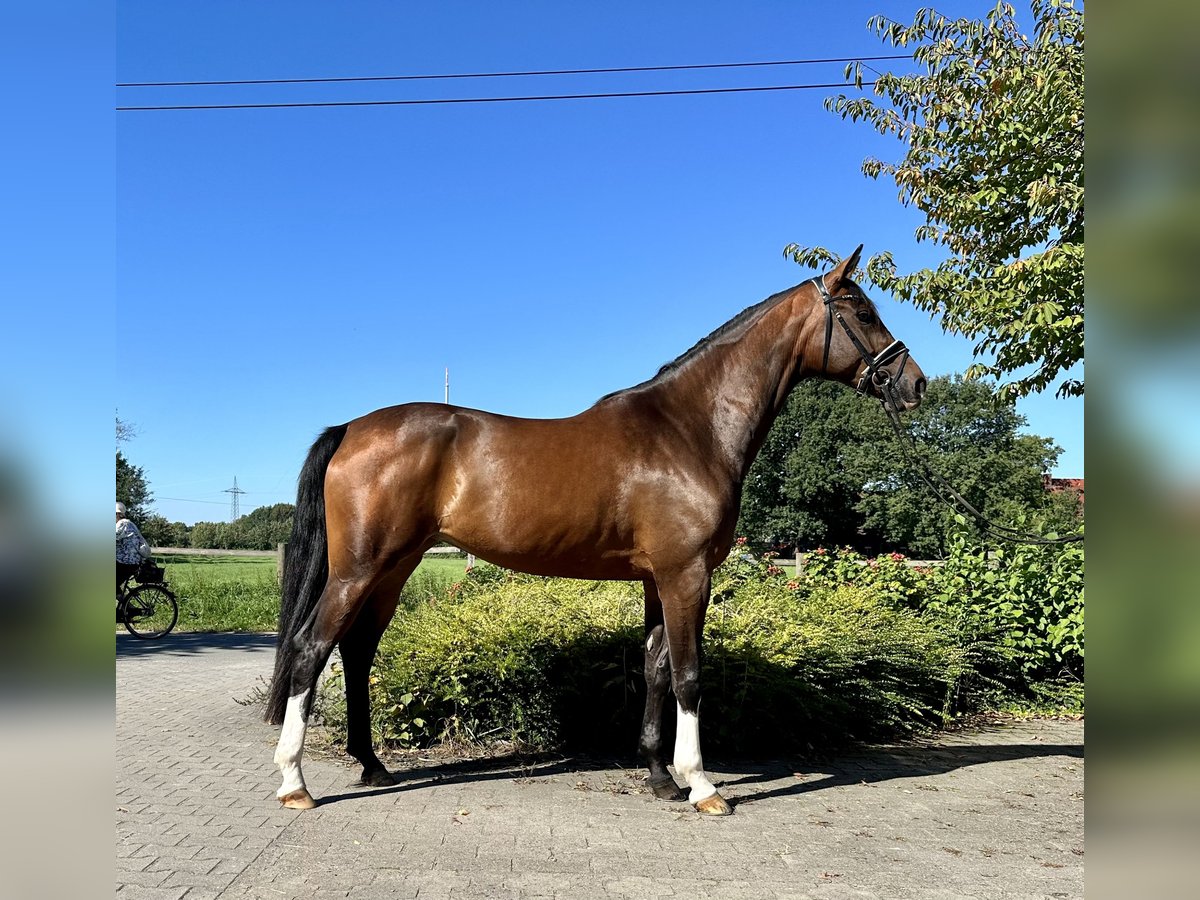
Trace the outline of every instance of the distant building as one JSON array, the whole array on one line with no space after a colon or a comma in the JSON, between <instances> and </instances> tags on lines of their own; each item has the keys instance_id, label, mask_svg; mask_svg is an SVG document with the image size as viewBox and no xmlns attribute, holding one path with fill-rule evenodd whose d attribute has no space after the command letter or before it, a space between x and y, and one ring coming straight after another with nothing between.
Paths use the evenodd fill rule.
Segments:
<instances>
[{"instance_id":1,"label":"distant building","mask_svg":"<svg viewBox=\"0 0 1200 900\"><path fill-rule=\"evenodd\" d=\"M1080 508L1084 507L1085 497L1085 478L1059 478L1043 475L1044 490L1055 493L1064 492L1071 492L1076 494Z\"/></svg>"}]
</instances>

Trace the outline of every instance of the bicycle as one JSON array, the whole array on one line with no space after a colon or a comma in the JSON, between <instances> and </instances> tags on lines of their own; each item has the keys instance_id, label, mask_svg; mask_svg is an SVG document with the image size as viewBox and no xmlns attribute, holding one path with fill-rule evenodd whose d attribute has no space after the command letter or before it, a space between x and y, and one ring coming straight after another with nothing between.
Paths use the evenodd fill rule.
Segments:
<instances>
[{"instance_id":1,"label":"bicycle","mask_svg":"<svg viewBox=\"0 0 1200 900\"><path fill-rule=\"evenodd\" d=\"M175 627L178 619L178 604L176 596L165 584L165 569L145 560L136 572L122 582L116 600L116 618L130 634L141 639L153 639L165 636ZM138 586L130 587L130 581L138 581Z\"/></svg>"}]
</instances>

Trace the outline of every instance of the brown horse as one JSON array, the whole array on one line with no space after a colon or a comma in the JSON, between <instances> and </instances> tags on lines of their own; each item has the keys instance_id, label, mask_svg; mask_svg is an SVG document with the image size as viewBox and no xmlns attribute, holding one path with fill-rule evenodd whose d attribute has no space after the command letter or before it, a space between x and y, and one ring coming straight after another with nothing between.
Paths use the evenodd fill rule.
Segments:
<instances>
[{"instance_id":1,"label":"brown horse","mask_svg":"<svg viewBox=\"0 0 1200 900\"><path fill-rule=\"evenodd\" d=\"M325 431L312 447L300 475L294 528L284 579L278 646L266 720L283 726L275 758L284 779L277 796L287 808L313 807L301 773L301 752L316 681L336 644L344 665L348 723L347 751L363 765L362 781L370 786L395 783L371 748L367 676L381 636L395 610L401 589L430 545L445 540L491 563L538 575L643 581L645 592L645 673L648 691L640 743L654 793L662 799L684 799L668 768L661 726L668 689L673 688L678 711L673 763L693 805L704 814L725 815L731 810L704 774L698 734L700 644L713 570L732 548L743 479L789 392L800 378L819 376L843 381L907 410L919 404L926 383L921 370L881 322L874 306L850 278L862 246L829 273L772 296L736 316L643 384L609 395L575 417L551 420L521 419L441 404L416 403L382 409Z\"/></svg>"}]
</instances>

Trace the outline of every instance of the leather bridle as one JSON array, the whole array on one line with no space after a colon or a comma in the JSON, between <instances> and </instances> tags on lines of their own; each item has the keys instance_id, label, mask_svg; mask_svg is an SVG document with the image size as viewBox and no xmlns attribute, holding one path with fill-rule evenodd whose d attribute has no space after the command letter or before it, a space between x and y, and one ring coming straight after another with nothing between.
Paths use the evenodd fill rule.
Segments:
<instances>
[{"instance_id":1,"label":"leather bridle","mask_svg":"<svg viewBox=\"0 0 1200 900\"><path fill-rule=\"evenodd\" d=\"M869 382L879 390L881 402L899 442L908 454L918 475L937 497L953 509L959 510L976 519L984 531L1001 540L1019 543L1048 545L1083 541L1083 535L1044 537L992 522L936 472L930 466L899 418L900 402L896 395L893 375L882 367L897 359L901 360L894 373L898 377L909 360L909 352L903 342L894 340L878 354L872 354L853 331L835 305L835 300L850 299L867 300L861 293L832 296L824 284L822 276L811 279L823 299L826 311L826 324L821 374L826 374L835 318L839 322L867 367L855 388L863 395Z\"/></svg>"},{"instance_id":2,"label":"leather bridle","mask_svg":"<svg viewBox=\"0 0 1200 900\"><path fill-rule=\"evenodd\" d=\"M882 392L892 381L892 374L883 367L896 360L901 360L894 373L898 377L909 360L909 350L902 341L894 340L878 354L872 354L847 323L840 310L835 307L835 300L858 299L865 303L867 299L860 294L846 294L835 297L831 295L824 283L822 275L811 279L823 299L826 312L826 324L821 372L826 375L833 332L833 320L837 320L844 330L865 364L866 368L859 380L856 389L860 394L865 393L869 382Z\"/></svg>"}]
</instances>

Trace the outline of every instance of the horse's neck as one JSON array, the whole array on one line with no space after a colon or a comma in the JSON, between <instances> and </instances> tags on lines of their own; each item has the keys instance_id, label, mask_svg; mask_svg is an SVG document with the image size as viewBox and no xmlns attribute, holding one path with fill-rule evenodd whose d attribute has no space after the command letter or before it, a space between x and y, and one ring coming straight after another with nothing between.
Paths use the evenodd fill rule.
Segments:
<instances>
[{"instance_id":1,"label":"horse's neck","mask_svg":"<svg viewBox=\"0 0 1200 900\"><path fill-rule=\"evenodd\" d=\"M680 412L679 418L697 446L711 446L713 452L740 483L796 381L802 375L796 349L804 340L809 316L795 314L796 306L805 304L803 298L788 297L757 318L740 338L708 347L694 358L686 361L664 387L664 402Z\"/></svg>"}]
</instances>

